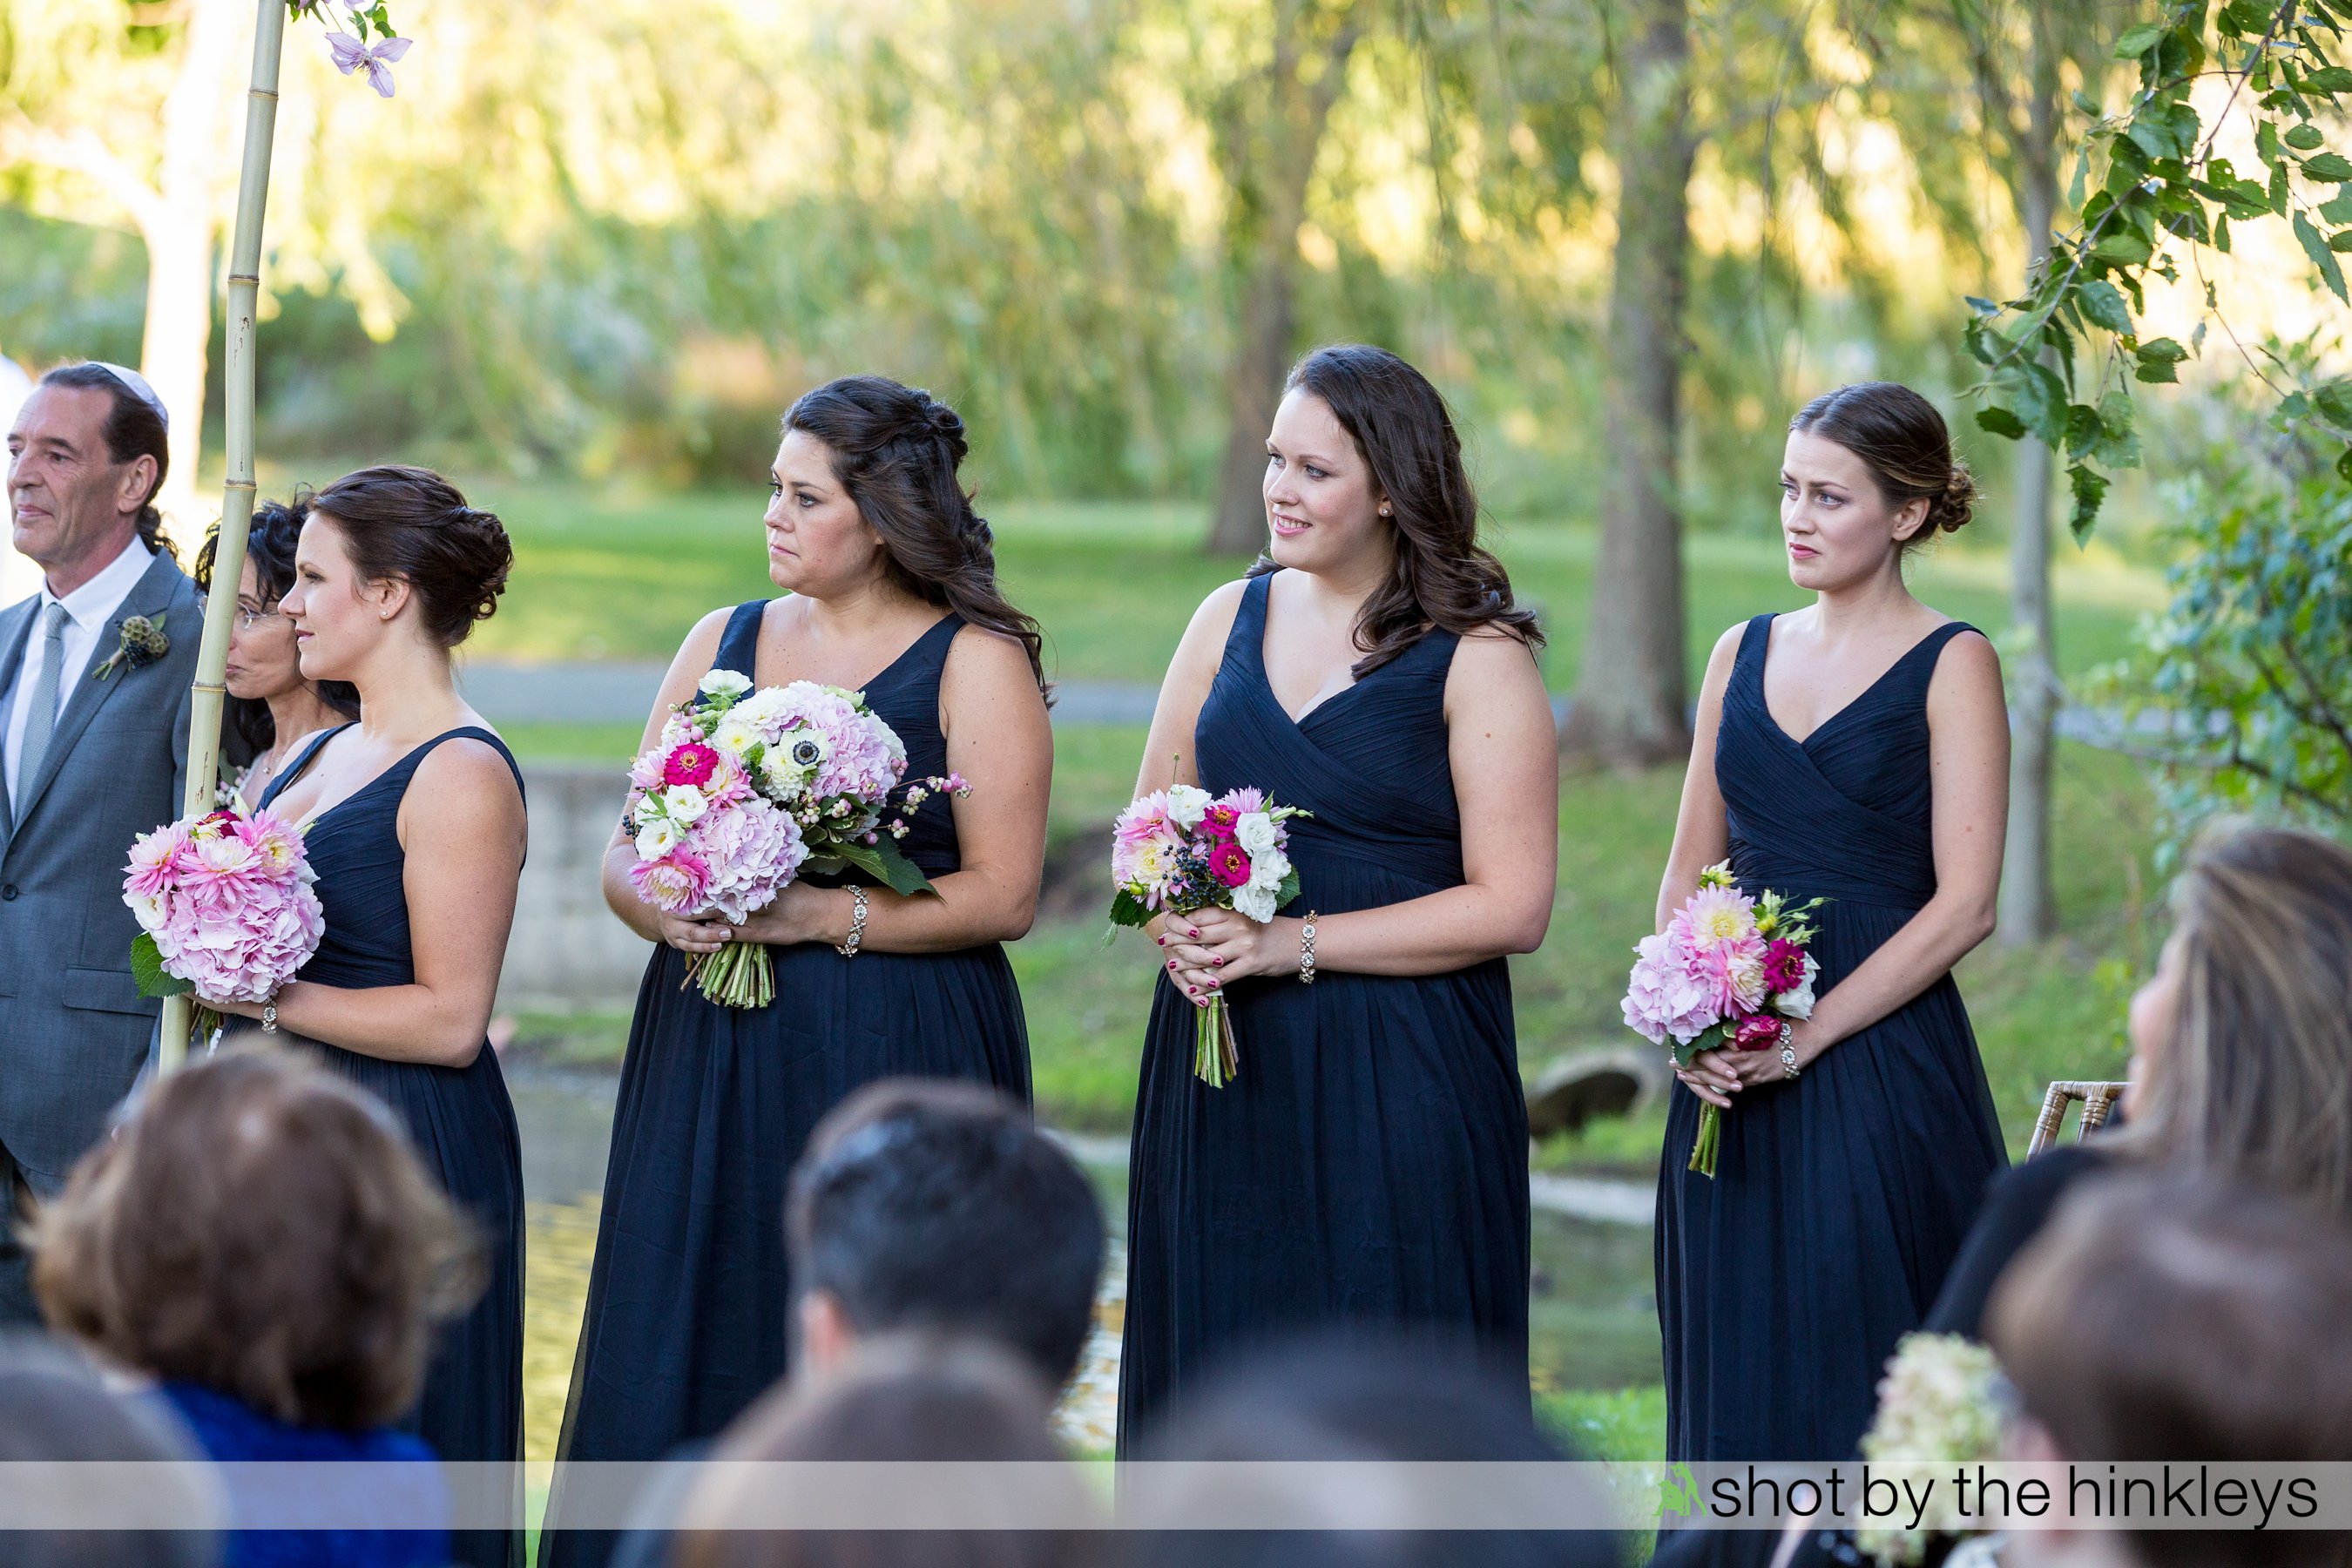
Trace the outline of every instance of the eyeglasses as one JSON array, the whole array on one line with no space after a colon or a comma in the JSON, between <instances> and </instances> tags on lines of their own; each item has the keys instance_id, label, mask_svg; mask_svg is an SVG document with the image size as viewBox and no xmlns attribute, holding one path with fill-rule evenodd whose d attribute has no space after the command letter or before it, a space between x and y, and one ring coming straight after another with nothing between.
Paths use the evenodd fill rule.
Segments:
<instances>
[{"instance_id":1,"label":"eyeglasses","mask_svg":"<svg viewBox=\"0 0 2352 1568\"><path fill-rule=\"evenodd\" d=\"M249 631L263 623L284 618L281 611L274 607L267 610L248 608L242 605L237 605L233 611L234 625L239 629Z\"/></svg>"}]
</instances>

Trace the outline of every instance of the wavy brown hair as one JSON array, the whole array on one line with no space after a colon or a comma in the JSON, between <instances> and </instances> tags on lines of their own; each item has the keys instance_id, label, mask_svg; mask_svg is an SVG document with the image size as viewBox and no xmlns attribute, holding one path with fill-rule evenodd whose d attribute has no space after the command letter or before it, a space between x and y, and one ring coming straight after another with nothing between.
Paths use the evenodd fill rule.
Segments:
<instances>
[{"instance_id":1,"label":"wavy brown hair","mask_svg":"<svg viewBox=\"0 0 2352 1568\"><path fill-rule=\"evenodd\" d=\"M801 396L784 416L783 429L803 431L826 447L833 473L866 522L882 540L887 568L897 584L925 602L949 608L967 622L1016 640L1024 647L1042 692L1051 693L1042 668L1042 636L1036 621L1012 605L998 587L991 527L976 511L957 474L970 448L964 425L953 408L922 390L870 374L836 379Z\"/></svg>"},{"instance_id":2,"label":"wavy brown hair","mask_svg":"<svg viewBox=\"0 0 2352 1568\"><path fill-rule=\"evenodd\" d=\"M2174 890L2180 985L2159 1069L2134 1091L2127 1124L2107 1137L2116 1148L2303 1198L2352 1222L2352 850L2314 833L2248 828L2209 842L2195 852Z\"/></svg>"},{"instance_id":3,"label":"wavy brown hair","mask_svg":"<svg viewBox=\"0 0 2352 1568\"><path fill-rule=\"evenodd\" d=\"M275 1048L230 1049L153 1082L137 1112L77 1165L64 1193L39 1218L33 1284L48 1321L123 1364L163 1379L195 1384L296 1426L362 1431L397 1419L417 1398L436 1321L454 1315L476 1293L478 1259L457 1212L432 1182L383 1104L310 1061Z\"/></svg>"},{"instance_id":4,"label":"wavy brown hair","mask_svg":"<svg viewBox=\"0 0 2352 1568\"><path fill-rule=\"evenodd\" d=\"M1492 626L1517 638L1533 650L1545 643L1535 611L1517 606L1501 562L1476 542L1478 504L1463 460L1458 435L1442 395L1415 367L1389 351L1365 344L1338 344L1315 349L1292 367L1285 391L1303 390L1322 401L1349 435L1393 513L1394 563L1389 579L1368 598L1359 613L1354 644L1366 654L1351 668L1359 679L1404 653L1435 628L1462 636ZM1263 554L1248 574L1255 577L1279 569Z\"/></svg>"}]
</instances>

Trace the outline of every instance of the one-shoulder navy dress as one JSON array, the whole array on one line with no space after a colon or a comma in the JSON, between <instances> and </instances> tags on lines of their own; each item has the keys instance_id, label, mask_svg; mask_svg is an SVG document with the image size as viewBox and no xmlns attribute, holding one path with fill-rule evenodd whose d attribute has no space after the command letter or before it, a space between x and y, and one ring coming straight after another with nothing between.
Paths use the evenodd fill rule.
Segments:
<instances>
[{"instance_id":1,"label":"one-shoulder navy dress","mask_svg":"<svg viewBox=\"0 0 2352 1568\"><path fill-rule=\"evenodd\" d=\"M1677 1082L1670 1099L1655 1244L1672 1461L1829 1462L1851 1458L1871 1418L1885 1359L1926 1317L2005 1152L1985 1074L1958 988L1948 973L1887 1017L1826 1050L1794 1080L1744 1089L1724 1117L1715 1178L1685 1170L1702 1102ZM1772 616L1748 623L1723 701L1715 770L1727 812L1733 870L1743 891L1831 900L1817 913L1817 995L1838 984L1907 922L1935 894L1927 692L1943 647L1969 626L1949 622L1912 647L1875 684L1799 743L1768 712L1762 681Z\"/></svg>"},{"instance_id":2,"label":"one-shoulder navy dress","mask_svg":"<svg viewBox=\"0 0 2352 1568\"><path fill-rule=\"evenodd\" d=\"M1311 987L1291 974L1242 980L1227 992L1240 1066L1233 1082L1215 1089L1193 1077L1195 1012L1162 971L1145 1044L1132 1144L1125 1332L1119 1390L1119 1447L1127 1453L1172 1397L1251 1341L1355 1322L1470 1342L1525 1384L1530 1243L1527 1124L1507 963L1498 957L1454 973L1412 977L1325 972ZM1270 574L1248 582L1194 735L1199 779L1213 795L1248 785L1314 815L1288 825L1302 893L1283 913L1331 915L1399 903L1463 884L1465 874L1443 700L1457 637L1437 630L1293 722L1272 693L1262 658Z\"/></svg>"},{"instance_id":3,"label":"one-shoulder navy dress","mask_svg":"<svg viewBox=\"0 0 2352 1568\"><path fill-rule=\"evenodd\" d=\"M819 1119L862 1084L895 1075L977 1079L1027 1101L1031 1084L1025 1022L1013 970L999 942L934 954L866 951L846 959L826 942L772 948L776 999L761 1009L714 1005L685 981L684 955L666 944L656 949L643 980L621 1079L594 1262L559 1458L562 1461L649 1460L718 1432L786 1372L792 1294L782 1230L787 1178ZM939 713L940 679L961 618L946 616L863 689L867 704L904 742L908 779L949 772ZM936 799L913 815L900 848L933 879L958 869L961 858L950 803ZM713 664L756 680L755 656L765 601L737 607ZM614 1540L599 1531L548 1531L541 1560L569 1568L604 1562ZM560 1468L550 1514L559 1516L569 1479Z\"/></svg>"},{"instance_id":4,"label":"one-shoulder navy dress","mask_svg":"<svg viewBox=\"0 0 2352 1568\"><path fill-rule=\"evenodd\" d=\"M374 1093L399 1116L425 1167L472 1220L487 1253L488 1287L468 1313L444 1328L429 1365L418 1409L409 1424L443 1460L513 1463L520 1458L522 1429L522 1272L524 1211L517 1122L496 1054L486 1042L467 1068L389 1060L312 1041L331 1068ZM396 831L397 813L415 772L433 750L452 739L476 739L495 748L523 782L504 742L488 730L467 726L434 738L309 824L304 837L325 920L321 944L297 978L339 988L362 989L415 984L410 912L404 885L404 854ZM522 1560L523 1538L520 1531L454 1531L451 1553L469 1568L501 1568ZM267 790L259 805L268 805L344 726L320 736Z\"/></svg>"}]
</instances>

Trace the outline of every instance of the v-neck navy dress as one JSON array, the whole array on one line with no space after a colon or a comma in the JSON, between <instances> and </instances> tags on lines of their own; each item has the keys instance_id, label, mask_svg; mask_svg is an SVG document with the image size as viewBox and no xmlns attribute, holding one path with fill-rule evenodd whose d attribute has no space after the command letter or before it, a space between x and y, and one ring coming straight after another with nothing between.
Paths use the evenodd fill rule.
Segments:
<instances>
[{"instance_id":1,"label":"v-neck navy dress","mask_svg":"<svg viewBox=\"0 0 2352 1568\"><path fill-rule=\"evenodd\" d=\"M1214 1089L1192 1076L1195 1012L1162 971L1146 1038L1132 1143L1125 1331L1119 1393L1119 1447L1125 1454L1174 1396L1251 1341L1352 1322L1467 1342L1523 1381L1527 1363L1530 1236L1527 1125L1507 963L1498 957L1451 973L1405 977L1325 972L1311 987L1291 974L1241 980L1227 991L1240 1067L1233 1082ZM1314 815L1288 825L1302 894L1281 913L1330 915L1407 901L1464 883L1459 814L1449 767L1444 693L1458 638L1438 630L1293 722L1270 690L1262 654L1270 574L1248 583L1194 734L1201 785L1214 795L1248 785Z\"/></svg>"},{"instance_id":2,"label":"v-neck navy dress","mask_svg":"<svg viewBox=\"0 0 2352 1568\"><path fill-rule=\"evenodd\" d=\"M684 955L666 944L656 949L645 973L623 1069L596 1248L559 1459L563 1461L650 1460L717 1433L786 1372L792 1291L782 1234L787 1177L819 1120L858 1087L882 1077L910 1076L977 1079L1027 1101L1031 1084L1024 1016L1013 971L1001 943L931 954L867 951L845 959L828 942L772 947L776 1000L762 1009L715 1005L685 982ZM863 689L868 705L905 743L909 779L949 772L938 710L940 676L961 618L948 615ZM939 799L913 815L900 848L934 879L961 865L952 812ZM752 679L765 601L751 601L732 614L713 664ZM614 1539L599 1531L549 1531L541 1561L572 1568L605 1561ZM560 1468L550 1514L559 1516L571 1480Z\"/></svg>"},{"instance_id":3,"label":"v-neck navy dress","mask_svg":"<svg viewBox=\"0 0 2352 1568\"><path fill-rule=\"evenodd\" d=\"M390 1060L311 1041L330 1068L374 1093L397 1114L428 1172L472 1221L487 1254L487 1289L467 1314L443 1328L428 1368L418 1409L408 1424L444 1461L515 1462L520 1458L522 1432L522 1281L524 1220L518 1126L496 1053L486 1042L466 1068ZM480 741L496 749L523 785L510 752L488 730L467 726L436 737L310 823L304 837L325 920L321 944L297 978L351 990L415 984L398 811L415 773L434 749L456 738ZM520 1531L453 1532L451 1554L468 1568L500 1568L522 1561ZM344 726L319 737L266 790L259 805L268 805Z\"/></svg>"},{"instance_id":4,"label":"v-neck navy dress","mask_svg":"<svg viewBox=\"0 0 2352 1568\"><path fill-rule=\"evenodd\" d=\"M1745 1089L1724 1118L1715 1178L1685 1170L1702 1102L1677 1082L1670 1098L1655 1246L1667 1398L1669 1460L1824 1462L1849 1459L1870 1421L1885 1359L1927 1316L2005 1152L1985 1074L1958 987L1948 973L1888 1017L1827 1049L1795 1080ZM1717 780L1727 805L1733 870L1743 891L1831 900L1817 914L1818 995L1837 985L1916 915L1935 893L1927 693L1943 647L1970 626L1950 622L1916 645L1870 689L1798 743L1780 728L1765 705L1763 676L1773 616L1748 623L1725 695L1717 745Z\"/></svg>"}]
</instances>

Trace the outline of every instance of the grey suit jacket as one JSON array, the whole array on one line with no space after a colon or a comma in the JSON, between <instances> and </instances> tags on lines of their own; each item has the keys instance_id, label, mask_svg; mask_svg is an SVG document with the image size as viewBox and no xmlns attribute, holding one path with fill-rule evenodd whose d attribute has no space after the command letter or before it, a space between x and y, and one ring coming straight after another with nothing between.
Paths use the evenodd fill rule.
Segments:
<instances>
[{"instance_id":1,"label":"grey suit jacket","mask_svg":"<svg viewBox=\"0 0 2352 1568\"><path fill-rule=\"evenodd\" d=\"M193 584L170 557L160 553L116 612L70 691L40 771L19 793L15 811L0 787L0 1141L38 1194L54 1193L77 1158L98 1139L144 1062L160 1003L140 996L128 961L139 926L121 894L132 838L180 816L202 602ZM98 680L93 672L118 647L120 624L132 615L159 616L171 647L163 658ZM0 690L15 679L37 616L38 595L0 612Z\"/></svg>"}]
</instances>

